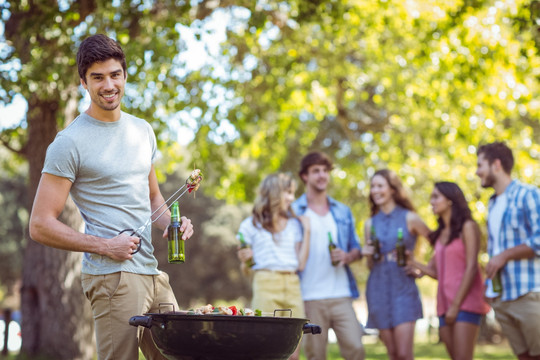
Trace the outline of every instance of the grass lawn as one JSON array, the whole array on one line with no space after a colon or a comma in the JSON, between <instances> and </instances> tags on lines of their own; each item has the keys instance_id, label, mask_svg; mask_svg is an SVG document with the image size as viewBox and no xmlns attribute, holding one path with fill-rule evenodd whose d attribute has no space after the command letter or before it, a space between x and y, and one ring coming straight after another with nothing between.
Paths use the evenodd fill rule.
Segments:
<instances>
[{"instance_id":1,"label":"grass lawn","mask_svg":"<svg viewBox=\"0 0 540 360\"><path fill-rule=\"evenodd\" d=\"M475 359L484 360L505 360L516 359L507 343L497 345L489 344L478 344L475 349ZM415 356L415 360L448 360L449 357L443 344L437 344L425 342L416 342L414 350ZM376 359L387 360L386 350L381 341L371 342L365 343L366 356L366 360ZM339 349L337 344L329 344L327 360L338 359L342 359L339 353ZM300 359L305 360L305 356L301 353Z\"/></svg>"},{"instance_id":2,"label":"grass lawn","mask_svg":"<svg viewBox=\"0 0 540 360\"><path fill-rule=\"evenodd\" d=\"M482 360L506 360L515 359L508 344L505 342L499 345L487 344L478 344L475 349L475 359ZM426 341L415 342L415 360L448 360L449 357L443 344L430 343ZM364 341L366 352L366 360L376 359L385 360L387 359L386 351L384 346L380 341L376 341L372 338L368 338ZM329 344L327 360L335 360L342 359L339 353L339 349L337 344ZM23 360L12 354L7 357L1 359L12 360ZM306 359L302 352L299 359L304 360ZM139 360L145 360L144 356L140 353Z\"/></svg>"}]
</instances>

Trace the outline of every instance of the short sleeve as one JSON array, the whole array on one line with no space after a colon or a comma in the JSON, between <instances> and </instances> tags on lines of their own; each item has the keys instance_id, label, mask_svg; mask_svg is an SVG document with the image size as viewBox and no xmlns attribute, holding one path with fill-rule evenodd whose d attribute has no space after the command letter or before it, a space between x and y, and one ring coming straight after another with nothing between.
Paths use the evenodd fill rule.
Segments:
<instances>
[{"instance_id":1,"label":"short sleeve","mask_svg":"<svg viewBox=\"0 0 540 360\"><path fill-rule=\"evenodd\" d=\"M157 142L155 134L150 124L147 123L147 127L149 139L151 147L152 156L151 160L152 164L157 160Z\"/></svg>"},{"instance_id":2,"label":"short sleeve","mask_svg":"<svg viewBox=\"0 0 540 360\"><path fill-rule=\"evenodd\" d=\"M42 173L48 173L57 176L66 178L73 182L75 181L80 163L80 161L77 149L75 145L71 139L65 136L59 134L49 146L46 153L46 156Z\"/></svg>"},{"instance_id":3,"label":"short sleeve","mask_svg":"<svg viewBox=\"0 0 540 360\"><path fill-rule=\"evenodd\" d=\"M540 257L540 190L537 188L531 186L529 191L525 194L524 199L524 203L523 205L525 210L523 215L530 231L527 232L531 235L526 237L525 242L530 248L532 248L536 255Z\"/></svg>"},{"instance_id":4,"label":"short sleeve","mask_svg":"<svg viewBox=\"0 0 540 360\"><path fill-rule=\"evenodd\" d=\"M255 234L255 230L254 226L252 222L252 217L249 217L242 221L240 225L238 232L236 236L239 241L240 232L243 235L244 239L247 244L252 245L253 243L254 238Z\"/></svg>"}]
</instances>

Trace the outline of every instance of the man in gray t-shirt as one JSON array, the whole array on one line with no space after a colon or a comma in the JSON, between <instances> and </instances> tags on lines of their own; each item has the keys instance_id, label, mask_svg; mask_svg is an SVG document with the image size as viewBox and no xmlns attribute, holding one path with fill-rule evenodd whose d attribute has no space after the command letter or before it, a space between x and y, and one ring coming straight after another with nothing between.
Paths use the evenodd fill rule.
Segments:
<instances>
[{"instance_id":1,"label":"man in gray t-shirt","mask_svg":"<svg viewBox=\"0 0 540 360\"><path fill-rule=\"evenodd\" d=\"M103 35L94 35L82 41L77 56L78 70L82 85L90 95L91 103L87 111L76 118L67 128L60 132L48 148L40 182L34 201L30 222L30 234L32 239L45 245L65 250L84 252L82 271L82 287L93 309L99 359L137 359L139 345L147 359L164 359L153 343L148 329L131 327L128 322L131 316L151 312L158 312L160 303L177 304L166 274L159 271L151 242L150 227L137 237L119 231L128 228L136 228L146 223L154 211L165 203L159 188L153 164L156 153L156 140L151 126L143 120L122 112L120 106L126 82L126 63L123 51L115 41ZM81 233L58 221L69 193L72 197L85 222L85 232ZM194 232L190 219L182 217L183 239L189 239ZM165 213L153 224L164 231L165 238L171 214ZM133 254L142 241L140 252Z\"/></svg>"}]
</instances>

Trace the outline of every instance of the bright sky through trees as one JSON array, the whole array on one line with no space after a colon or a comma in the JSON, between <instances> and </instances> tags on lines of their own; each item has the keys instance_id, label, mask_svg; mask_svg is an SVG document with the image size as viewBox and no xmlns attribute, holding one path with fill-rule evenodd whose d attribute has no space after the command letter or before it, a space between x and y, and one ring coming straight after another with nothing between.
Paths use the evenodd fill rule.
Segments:
<instances>
[{"instance_id":1,"label":"bright sky through trees","mask_svg":"<svg viewBox=\"0 0 540 360\"><path fill-rule=\"evenodd\" d=\"M191 27L180 24L176 25L182 41L186 44L187 50L171 60L184 65L177 68L178 72L186 73L198 70L206 64L211 63L216 70L218 76L226 76L223 67L214 59L219 57L219 44L226 40L226 27L231 18L228 11L219 10L214 12L210 18ZM180 111L172 116L181 118L180 122L170 117L170 130L176 134L176 141L182 145L186 145L192 141L195 135L196 123L201 112L194 112ZM8 128L18 125L25 118L28 107L26 100L18 94L9 105L0 104L0 128ZM79 104L79 112L84 111L88 107L90 99L81 86L80 91L85 93ZM220 125L223 133L228 133L230 137L234 136L234 129L227 121ZM0 20L0 51L8 47L4 41L4 23ZM157 114L167 119L167 114L158 109ZM0 68L5 71L4 67L9 66L2 64ZM0 0L0 4L5 1ZM225 98L220 100L225 102Z\"/></svg>"}]
</instances>

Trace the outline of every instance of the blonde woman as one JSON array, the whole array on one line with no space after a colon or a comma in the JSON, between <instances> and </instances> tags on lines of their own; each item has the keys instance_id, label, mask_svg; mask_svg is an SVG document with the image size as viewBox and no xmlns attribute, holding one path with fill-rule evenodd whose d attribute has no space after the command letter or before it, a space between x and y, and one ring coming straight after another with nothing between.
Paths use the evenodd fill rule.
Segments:
<instances>
[{"instance_id":1,"label":"blonde woman","mask_svg":"<svg viewBox=\"0 0 540 360\"><path fill-rule=\"evenodd\" d=\"M305 316L298 274L305 266L309 252L309 221L305 216L297 217L291 208L296 188L296 183L290 175L283 173L276 173L266 177L260 185L251 216L244 220L240 225L239 232L250 247L238 249L238 256L244 270L249 270L245 263L252 258L256 264L250 269L254 271L252 307L267 312L272 312L276 309L291 309L293 317L301 318ZM289 359L299 359L299 347L298 347Z\"/></svg>"}]
</instances>

